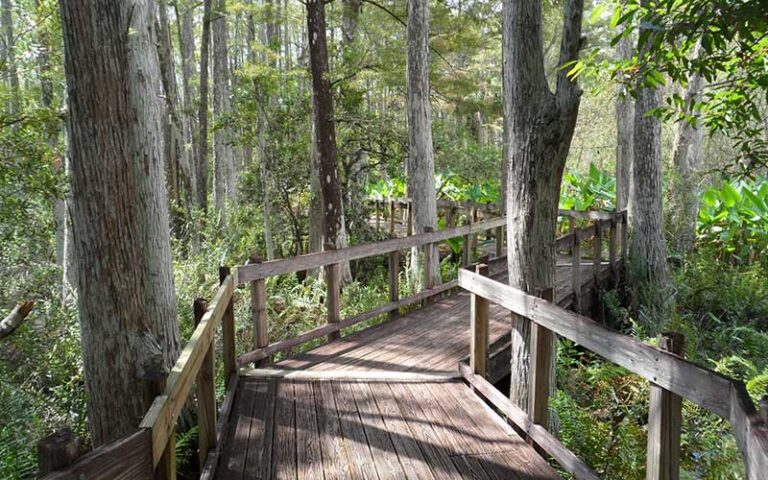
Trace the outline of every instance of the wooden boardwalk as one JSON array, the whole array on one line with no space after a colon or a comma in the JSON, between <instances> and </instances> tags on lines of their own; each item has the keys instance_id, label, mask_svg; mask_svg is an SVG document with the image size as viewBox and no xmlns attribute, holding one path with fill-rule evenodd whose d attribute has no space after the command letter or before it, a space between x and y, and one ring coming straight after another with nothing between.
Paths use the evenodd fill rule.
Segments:
<instances>
[{"instance_id":1,"label":"wooden boardwalk","mask_svg":"<svg viewBox=\"0 0 768 480\"><path fill-rule=\"evenodd\" d=\"M389 372L411 372L437 375L455 373L459 362L469 355L469 295L464 292L438 300L393 320L331 342L277 363L272 368L285 371L314 372L328 380L298 380L241 376L216 478L226 479L253 478L297 479L312 478L419 478L527 479L534 480L559 478L553 469L472 391L465 383L458 381L407 383L394 380L333 380L340 372L385 375ZM491 304L490 312L491 378L503 376L509 369L508 344L510 330L508 311ZM558 269L558 302L567 305L570 301L570 259L563 258ZM593 277L585 275L583 292L587 292ZM491 275L500 279L504 277L503 266ZM610 268L605 264L602 275L610 275Z\"/></svg>"}]
</instances>

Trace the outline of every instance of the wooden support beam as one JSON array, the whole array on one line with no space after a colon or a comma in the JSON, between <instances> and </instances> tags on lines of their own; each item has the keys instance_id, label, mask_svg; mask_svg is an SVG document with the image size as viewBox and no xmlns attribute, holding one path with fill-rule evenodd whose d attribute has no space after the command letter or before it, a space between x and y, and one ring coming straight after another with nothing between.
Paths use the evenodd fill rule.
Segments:
<instances>
[{"instance_id":1,"label":"wooden support beam","mask_svg":"<svg viewBox=\"0 0 768 480\"><path fill-rule=\"evenodd\" d=\"M217 442L216 435L216 418L217 414L215 392L215 365L213 348L209 348L204 358L196 378L197 386L198 420L199 432L198 437L199 453L199 464L204 466L209 451L215 447ZM208 304L204 299L198 298L193 302L194 322L195 328L200 324L207 310Z\"/></svg>"},{"instance_id":2,"label":"wooden support beam","mask_svg":"<svg viewBox=\"0 0 768 480\"><path fill-rule=\"evenodd\" d=\"M471 339L470 348L470 366L473 372L485 378L488 376L488 356L489 334L489 305L486 299L478 295L472 294L470 304ZM476 271L479 275L488 276L489 271L488 266L484 264L476 265Z\"/></svg>"},{"instance_id":3,"label":"wooden support beam","mask_svg":"<svg viewBox=\"0 0 768 480\"><path fill-rule=\"evenodd\" d=\"M266 279L261 278L251 282L251 310L252 320L253 346L254 350L265 347L269 344L267 303L266 286ZM261 263L261 259L254 254L249 261L250 264L254 264ZM258 367L264 366L270 362L269 357L258 362L255 366Z\"/></svg>"},{"instance_id":4,"label":"wooden support beam","mask_svg":"<svg viewBox=\"0 0 768 480\"><path fill-rule=\"evenodd\" d=\"M622 261L626 269L628 257L628 221L627 212L626 210L622 212L621 221L621 255Z\"/></svg>"},{"instance_id":5,"label":"wooden support beam","mask_svg":"<svg viewBox=\"0 0 768 480\"><path fill-rule=\"evenodd\" d=\"M619 284L619 271L617 263L617 222L615 218L610 221L609 244L609 263L611 271L612 281L613 288L617 288Z\"/></svg>"},{"instance_id":6,"label":"wooden support beam","mask_svg":"<svg viewBox=\"0 0 768 480\"><path fill-rule=\"evenodd\" d=\"M504 230L502 226L500 226L495 228L495 235L496 251L495 253L497 258L502 256L503 254L504 234Z\"/></svg>"},{"instance_id":7,"label":"wooden support beam","mask_svg":"<svg viewBox=\"0 0 768 480\"><path fill-rule=\"evenodd\" d=\"M647 459L646 480L679 480L680 449L680 440L682 420L682 398L651 382L649 410ZM682 334L676 333L665 333L660 336L658 348L682 357L684 353L684 338Z\"/></svg>"},{"instance_id":8,"label":"wooden support beam","mask_svg":"<svg viewBox=\"0 0 768 480\"><path fill-rule=\"evenodd\" d=\"M531 322L530 348L531 352L529 377L528 414L532 421L548 429L549 386L553 383L552 374L554 370L553 361L555 350L555 337L551 331L535 322ZM554 288L547 288L541 294L541 298L550 302L554 302Z\"/></svg>"},{"instance_id":9,"label":"wooden support beam","mask_svg":"<svg viewBox=\"0 0 768 480\"><path fill-rule=\"evenodd\" d=\"M325 267L327 293L326 303L327 309L327 324L329 325L338 323L340 319L340 270L338 262ZM340 332L336 330L328 334L328 341L332 341L340 338ZM336 250L335 245L326 242L325 247L325 251Z\"/></svg>"},{"instance_id":10,"label":"wooden support beam","mask_svg":"<svg viewBox=\"0 0 768 480\"><path fill-rule=\"evenodd\" d=\"M390 236L394 238L395 236L395 228L396 208L396 204L394 200L390 200L390 221L389 230Z\"/></svg>"},{"instance_id":11,"label":"wooden support beam","mask_svg":"<svg viewBox=\"0 0 768 480\"><path fill-rule=\"evenodd\" d=\"M478 222L478 213L477 208L473 207L470 209L469 222L471 226ZM470 237L470 246L469 251L474 252L477 248L477 240L478 238L476 233L472 233Z\"/></svg>"},{"instance_id":12,"label":"wooden support beam","mask_svg":"<svg viewBox=\"0 0 768 480\"><path fill-rule=\"evenodd\" d=\"M467 235L463 235L462 248L462 262L461 266L466 267L470 265L472 256L471 255L471 249L470 234L465 234Z\"/></svg>"},{"instance_id":13,"label":"wooden support beam","mask_svg":"<svg viewBox=\"0 0 768 480\"><path fill-rule=\"evenodd\" d=\"M389 253L388 260L389 298L390 302L397 302L399 299L399 283L400 261L400 250L396 250ZM395 309L389 312L389 318L392 319L399 317L399 309Z\"/></svg>"},{"instance_id":14,"label":"wooden support beam","mask_svg":"<svg viewBox=\"0 0 768 480\"><path fill-rule=\"evenodd\" d=\"M456 210L454 206L450 206L445 209L446 216L446 228L454 228L455 226L455 214Z\"/></svg>"},{"instance_id":15,"label":"wooden support beam","mask_svg":"<svg viewBox=\"0 0 768 480\"><path fill-rule=\"evenodd\" d=\"M572 252L572 272L571 276L572 284L572 288L574 296L573 305L573 310L578 313L581 313L582 309L581 305L582 300L581 262L581 239L578 231L575 231Z\"/></svg>"},{"instance_id":16,"label":"wooden support beam","mask_svg":"<svg viewBox=\"0 0 768 480\"><path fill-rule=\"evenodd\" d=\"M57 431L39 440L37 444L38 466L38 478L42 478L55 471L63 469L73 464L79 455L79 442L77 437L71 429L67 427Z\"/></svg>"},{"instance_id":17,"label":"wooden support beam","mask_svg":"<svg viewBox=\"0 0 768 480\"><path fill-rule=\"evenodd\" d=\"M176 454L175 456L176 444L176 418L166 426L166 431L167 439L164 447L162 448L159 459L156 464L154 470L154 480L176 480L177 473L176 468ZM164 379L155 383L155 395L162 395L166 387L167 381ZM156 448L153 444L152 451L154 457Z\"/></svg>"},{"instance_id":18,"label":"wooden support beam","mask_svg":"<svg viewBox=\"0 0 768 480\"><path fill-rule=\"evenodd\" d=\"M229 299L226 309L222 318L222 350L225 378L228 378L230 374L235 373L237 369L235 347L234 302L234 293ZM219 276L220 284L223 284L226 279L230 274L230 268L226 266L219 267Z\"/></svg>"},{"instance_id":19,"label":"wooden support beam","mask_svg":"<svg viewBox=\"0 0 768 480\"><path fill-rule=\"evenodd\" d=\"M414 234L413 223L413 207L412 202L409 201L406 206L407 210L406 214L407 216L407 236L411 236Z\"/></svg>"},{"instance_id":20,"label":"wooden support beam","mask_svg":"<svg viewBox=\"0 0 768 480\"><path fill-rule=\"evenodd\" d=\"M434 287L431 272L433 263L440 260L434 258L435 248L433 243L428 243L423 246L424 251L423 256L423 286L422 291L426 291L431 289ZM431 227L424 227L424 233L431 233L435 230ZM424 302L429 303L429 298Z\"/></svg>"},{"instance_id":21,"label":"wooden support beam","mask_svg":"<svg viewBox=\"0 0 768 480\"><path fill-rule=\"evenodd\" d=\"M381 212L381 203L378 199L376 200L375 201L375 227L377 232L378 232L380 228Z\"/></svg>"},{"instance_id":22,"label":"wooden support beam","mask_svg":"<svg viewBox=\"0 0 768 480\"><path fill-rule=\"evenodd\" d=\"M593 300L592 304L594 313L593 316L596 320L602 323L604 322L604 311L601 299L601 294L602 284L601 280L603 235L603 228L602 221L598 220L595 222L596 234L594 240L593 265L592 273L593 275L593 289L592 296Z\"/></svg>"}]
</instances>

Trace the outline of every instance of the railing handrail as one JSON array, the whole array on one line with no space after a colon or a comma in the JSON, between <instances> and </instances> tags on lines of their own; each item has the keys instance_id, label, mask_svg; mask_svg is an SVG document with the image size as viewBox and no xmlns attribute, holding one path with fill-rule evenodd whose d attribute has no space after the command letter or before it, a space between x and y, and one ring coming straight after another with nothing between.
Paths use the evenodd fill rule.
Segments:
<instances>
[{"instance_id":1,"label":"railing handrail","mask_svg":"<svg viewBox=\"0 0 768 480\"><path fill-rule=\"evenodd\" d=\"M548 301L468 270L459 270L459 286L472 293L498 305L578 344L637 375L718 415L732 424L739 448L744 457L749 479L757 479L760 472L768 472L768 428L760 419L743 383L688 361L678 356L619 333L595 321L564 309Z\"/></svg>"}]
</instances>

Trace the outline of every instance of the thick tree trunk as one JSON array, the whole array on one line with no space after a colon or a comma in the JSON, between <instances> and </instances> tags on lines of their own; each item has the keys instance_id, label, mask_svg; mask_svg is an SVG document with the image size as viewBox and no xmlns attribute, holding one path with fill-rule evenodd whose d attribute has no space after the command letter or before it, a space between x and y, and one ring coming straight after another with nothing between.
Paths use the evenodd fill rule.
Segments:
<instances>
[{"instance_id":1,"label":"thick tree trunk","mask_svg":"<svg viewBox=\"0 0 768 480\"><path fill-rule=\"evenodd\" d=\"M308 0L306 4L309 45L313 92L313 102L317 151L319 158L320 185L323 199L324 243L331 243L340 248L346 247L346 231L344 221L342 198L337 168L338 161L333 100L329 76L324 4L322 0ZM351 280L348 263L342 266L342 278L346 281Z\"/></svg>"},{"instance_id":2,"label":"thick tree trunk","mask_svg":"<svg viewBox=\"0 0 768 480\"><path fill-rule=\"evenodd\" d=\"M315 129L314 110L310 116L311 131L310 158L310 187L311 195L309 225L308 252L318 252L323 250L323 205L322 192L320 184L319 156L317 150L316 134Z\"/></svg>"},{"instance_id":3,"label":"thick tree trunk","mask_svg":"<svg viewBox=\"0 0 768 480\"><path fill-rule=\"evenodd\" d=\"M696 123L681 121L676 125L676 135L673 159L674 172L671 188L668 229L675 250L679 253L687 253L691 251L694 245L696 237L696 228L699 211L699 186L698 169L701 163L702 150L703 130L700 124L700 116L691 108L700 97L704 81L700 75L695 74L690 77L685 94L685 102L686 114L693 115Z\"/></svg>"},{"instance_id":4,"label":"thick tree trunk","mask_svg":"<svg viewBox=\"0 0 768 480\"><path fill-rule=\"evenodd\" d=\"M634 143L634 107L632 98L628 92L625 85L620 84L617 88L617 99L615 107L617 134L616 161L616 207L619 212L628 208L628 202L630 197L631 171L633 161ZM626 60L632 57L634 52L631 36L624 36L617 45L617 52L620 60Z\"/></svg>"},{"instance_id":5,"label":"thick tree trunk","mask_svg":"<svg viewBox=\"0 0 768 480\"><path fill-rule=\"evenodd\" d=\"M657 325L662 321L663 311L667 302L668 271L667 260L667 249L664 236L661 143L661 124L658 118L649 114L652 110L661 106L661 93L658 88L643 87L638 89L635 106L634 155L632 172L633 186L631 193L629 216L629 223L631 235L629 273L634 292L633 305L637 310L641 305L645 312L650 325ZM639 44L638 49L647 50L653 36L649 36L645 44ZM641 27L640 39L646 38Z\"/></svg>"},{"instance_id":6,"label":"thick tree trunk","mask_svg":"<svg viewBox=\"0 0 768 480\"><path fill-rule=\"evenodd\" d=\"M236 199L234 159L234 153L230 144L231 140L230 128L226 126L227 117L231 114L228 54L227 50L228 38L228 30L226 18L226 0L216 0L212 21L213 45L213 111L215 121L219 124L214 132L214 196L215 204L222 228L226 227L226 203L234 204Z\"/></svg>"},{"instance_id":7,"label":"thick tree trunk","mask_svg":"<svg viewBox=\"0 0 768 480\"><path fill-rule=\"evenodd\" d=\"M212 15L211 0L203 0L203 8L204 6L200 53L199 98L198 123L198 145L196 162L197 174L197 196L198 206L207 214L208 155L208 83L209 71L208 64L209 60L210 28Z\"/></svg>"},{"instance_id":8,"label":"thick tree trunk","mask_svg":"<svg viewBox=\"0 0 768 480\"><path fill-rule=\"evenodd\" d=\"M163 111L161 78L157 53L153 3L149 0L120 1L108 0L61 0L61 12L71 128L73 215L75 250L78 266L79 306L87 399L91 437L96 446L112 441L134 431L155 394L153 382L165 377L177 355L179 340L172 269L167 200L165 195L162 126Z\"/></svg>"},{"instance_id":9,"label":"thick tree trunk","mask_svg":"<svg viewBox=\"0 0 768 480\"><path fill-rule=\"evenodd\" d=\"M555 235L560 186L578 112L580 90L566 75L565 68L558 73L556 93L550 91L545 74L542 30L541 3L537 0L504 0L502 13L504 110L507 129L504 140L507 144L508 184L506 201L509 285L531 293L554 287L555 259ZM528 386L530 322L513 315L512 324L512 371L510 397L517 405L527 409ZM560 54L560 64L578 58L584 0L570 0L565 8L563 37Z\"/></svg>"},{"instance_id":10,"label":"thick tree trunk","mask_svg":"<svg viewBox=\"0 0 768 480\"><path fill-rule=\"evenodd\" d=\"M408 179L408 196L412 199L413 222L414 233L423 233L425 228L437 229L437 217L431 120L429 73L429 0L408 0L407 40L408 44L407 59L407 107L408 150L406 170ZM411 253L410 266L411 283L419 286L424 278L421 258L424 248L414 248ZM440 285L440 263L433 260L428 276L431 285ZM433 245L432 258L439 259L437 245Z\"/></svg>"}]
</instances>

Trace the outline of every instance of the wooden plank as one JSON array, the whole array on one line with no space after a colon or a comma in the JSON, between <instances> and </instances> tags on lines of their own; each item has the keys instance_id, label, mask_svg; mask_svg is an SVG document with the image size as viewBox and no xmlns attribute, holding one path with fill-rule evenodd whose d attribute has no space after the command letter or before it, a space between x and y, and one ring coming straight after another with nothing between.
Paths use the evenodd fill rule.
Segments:
<instances>
[{"instance_id":1,"label":"wooden plank","mask_svg":"<svg viewBox=\"0 0 768 480\"><path fill-rule=\"evenodd\" d=\"M502 225L495 228L495 242L496 246L495 255L497 258L503 256L503 248L504 242L503 229Z\"/></svg>"},{"instance_id":2,"label":"wooden plank","mask_svg":"<svg viewBox=\"0 0 768 480\"><path fill-rule=\"evenodd\" d=\"M459 283L462 287L533 321L646 379L691 401L727 419L730 413L730 399L723 394L730 389L731 380L710 370L691 363L674 355L638 341L628 336L620 334L603 325L508 286L465 270L459 270Z\"/></svg>"},{"instance_id":3,"label":"wooden plank","mask_svg":"<svg viewBox=\"0 0 768 480\"><path fill-rule=\"evenodd\" d=\"M406 474L398 460L397 454L381 414L376 406L374 398L365 384L355 384L354 386L347 384L356 405L372 456L373 464L380 480L397 479L405 478Z\"/></svg>"},{"instance_id":4,"label":"wooden plank","mask_svg":"<svg viewBox=\"0 0 768 480\"><path fill-rule=\"evenodd\" d=\"M140 428L152 430L153 464L158 464L170 436L174 429L178 416L185 404L194 380L201 366L206 354L211 347L216 328L224 316L227 310L234 291L234 279L230 274L221 285L200 323L195 329L188 343L182 350L167 379L166 386L162 395L156 397L150 408L141 422Z\"/></svg>"},{"instance_id":5,"label":"wooden plank","mask_svg":"<svg viewBox=\"0 0 768 480\"><path fill-rule=\"evenodd\" d=\"M434 287L433 283L433 279L431 275L432 264L436 261L434 257L435 251L434 244L428 243L423 246L423 269L422 273L423 283L422 290L428 290ZM427 234L431 233L435 230L430 227L424 227L424 233ZM438 258L438 270L439 268L439 256Z\"/></svg>"},{"instance_id":6,"label":"wooden plank","mask_svg":"<svg viewBox=\"0 0 768 480\"><path fill-rule=\"evenodd\" d=\"M239 374L232 374L227 383L226 393L222 402L221 407L216 426L216 448L210 451L206 461L201 470L200 480L209 480L213 479L224 451L226 450L226 444L230 439L227 438L228 428L227 430L228 423L231 413L234 408L234 403L239 382Z\"/></svg>"},{"instance_id":7,"label":"wooden plank","mask_svg":"<svg viewBox=\"0 0 768 480\"><path fill-rule=\"evenodd\" d=\"M62 470L69 466L76 461L79 455L79 442L78 438L74 433L71 428L67 427L55 432L41 439L37 443L38 473L39 479L58 470Z\"/></svg>"},{"instance_id":8,"label":"wooden plank","mask_svg":"<svg viewBox=\"0 0 768 480\"><path fill-rule=\"evenodd\" d=\"M251 424L255 421L254 416L254 407L258 398L267 388L266 383L253 380L244 379L239 382L239 387L233 407L232 416L226 430L223 434L224 438L221 453L220 465L216 469L216 477L223 480L234 479L241 479L245 468L250 440Z\"/></svg>"},{"instance_id":9,"label":"wooden plank","mask_svg":"<svg viewBox=\"0 0 768 480\"><path fill-rule=\"evenodd\" d=\"M352 478L350 460L346 454L341 432L341 427L331 384L327 382L313 382L313 387L320 435L323 464L326 479L339 478Z\"/></svg>"},{"instance_id":10,"label":"wooden plank","mask_svg":"<svg viewBox=\"0 0 768 480\"><path fill-rule=\"evenodd\" d=\"M43 480L145 480L153 477L152 450L152 440L150 432L146 430L139 430L133 434L111 443L95 449L78 459L74 464L45 476Z\"/></svg>"},{"instance_id":11,"label":"wooden plank","mask_svg":"<svg viewBox=\"0 0 768 480\"><path fill-rule=\"evenodd\" d=\"M395 224L396 208L396 204L394 200L390 200L390 225L389 230L390 236L394 237L395 235Z\"/></svg>"},{"instance_id":12,"label":"wooden plank","mask_svg":"<svg viewBox=\"0 0 768 480\"><path fill-rule=\"evenodd\" d=\"M296 442L297 434L295 395L293 382L287 381L279 381L277 385L275 405L275 416L272 470L271 478L278 480L297 480L297 467L296 463L297 453L297 446ZM305 428L304 424L299 428Z\"/></svg>"},{"instance_id":13,"label":"wooden plank","mask_svg":"<svg viewBox=\"0 0 768 480\"><path fill-rule=\"evenodd\" d=\"M543 427L532 422L526 413L516 406L505 396L483 378L475 374L465 365L459 365L460 370L469 384L500 411L521 430L526 433L535 444L557 461L560 466L578 480L601 480L598 476L556 438Z\"/></svg>"},{"instance_id":14,"label":"wooden plank","mask_svg":"<svg viewBox=\"0 0 768 480\"><path fill-rule=\"evenodd\" d=\"M574 235L575 240L573 244L572 255L571 284L574 296L573 306L573 310L578 313L583 312L581 303L582 295L581 261L581 242L578 236L577 230Z\"/></svg>"},{"instance_id":15,"label":"wooden plank","mask_svg":"<svg viewBox=\"0 0 768 480\"><path fill-rule=\"evenodd\" d=\"M241 372L241 376L252 378L275 379L283 379L297 381L354 381L377 382L449 382L454 381L462 376L457 372L439 373L405 372L391 371L330 370L289 370L277 368L265 368L245 370Z\"/></svg>"},{"instance_id":16,"label":"wooden plank","mask_svg":"<svg viewBox=\"0 0 768 480\"><path fill-rule=\"evenodd\" d=\"M436 480L443 477L434 475L420 447L410 429L405 417L387 384L360 384L359 388L363 397L372 401L380 413L387 432L404 471L415 478L424 479L432 478Z\"/></svg>"},{"instance_id":17,"label":"wooden plank","mask_svg":"<svg viewBox=\"0 0 768 480\"><path fill-rule=\"evenodd\" d=\"M215 371L214 355L213 348L209 348L202 363L196 379L197 386L198 420L199 429L198 440L199 465L205 465L209 450L216 448L216 423ZM193 304L193 308L195 327L199 325L207 309L207 302L199 297Z\"/></svg>"},{"instance_id":18,"label":"wooden plank","mask_svg":"<svg viewBox=\"0 0 768 480\"><path fill-rule=\"evenodd\" d=\"M744 459L747 480L757 480L765 478L765 474L768 470L768 426L763 422L755 408L743 382L734 381L731 385L730 393L731 403L730 421L736 441Z\"/></svg>"},{"instance_id":19,"label":"wooden plank","mask_svg":"<svg viewBox=\"0 0 768 480\"><path fill-rule=\"evenodd\" d=\"M323 480L323 465L320 442L317 413L315 406L314 392L311 382L294 382L294 386L296 401L296 445L297 479L302 480Z\"/></svg>"},{"instance_id":20,"label":"wooden plank","mask_svg":"<svg viewBox=\"0 0 768 480\"><path fill-rule=\"evenodd\" d=\"M274 343L262 349L247 353L239 357L237 363L241 367L279 352L284 351L328 334L370 319L405 306L420 302L425 299L442 293L458 286L458 280L452 280L430 290L422 292L376 308L368 312L356 315L332 324L321 326L290 339Z\"/></svg>"},{"instance_id":21,"label":"wooden plank","mask_svg":"<svg viewBox=\"0 0 768 480\"><path fill-rule=\"evenodd\" d=\"M680 440L682 421L682 398L656 385L651 382L650 391L647 447L647 459L646 480L678 480L680 465ZM666 351L682 357L684 351L684 335L677 333L665 333L659 337L659 348Z\"/></svg>"},{"instance_id":22,"label":"wooden plank","mask_svg":"<svg viewBox=\"0 0 768 480\"><path fill-rule=\"evenodd\" d=\"M224 367L224 373L226 378L237 370L235 347L234 305L234 290L228 301L226 309L222 318L222 352ZM230 272L230 268L226 266L219 267L219 276L220 284L223 284L227 278L232 278Z\"/></svg>"},{"instance_id":23,"label":"wooden plank","mask_svg":"<svg viewBox=\"0 0 768 480\"><path fill-rule=\"evenodd\" d=\"M549 389L554 383L552 376L554 369L553 363L556 351L556 341L551 331L535 322L531 324L530 348L531 352L529 377L528 414L533 422L548 428L549 406ZM549 288L544 291L542 298L550 302L554 300L554 288Z\"/></svg>"},{"instance_id":24,"label":"wooden plank","mask_svg":"<svg viewBox=\"0 0 768 480\"><path fill-rule=\"evenodd\" d=\"M253 340L253 346L254 350L266 347L269 343L266 283L266 279L258 279L251 282L251 307ZM251 264L261 263L261 259L254 255L250 260ZM257 362L255 366L262 366L269 362L268 357Z\"/></svg>"},{"instance_id":25,"label":"wooden plank","mask_svg":"<svg viewBox=\"0 0 768 480\"><path fill-rule=\"evenodd\" d=\"M489 334L489 306L487 300L480 296L472 294L470 302L470 330L471 334L470 349L470 366L474 372L484 377L488 376L488 356ZM476 273L484 276L488 276L488 266L483 264L476 267Z\"/></svg>"},{"instance_id":26,"label":"wooden plank","mask_svg":"<svg viewBox=\"0 0 768 480\"><path fill-rule=\"evenodd\" d=\"M587 211L559 210L557 215L561 216L584 219L595 220L609 220L614 219L616 214L614 212L592 211L594 210Z\"/></svg>"},{"instance_id":27,"label":"wooden plank","mask_svg":"<svg viewBox=\"0 0 768 480\"><path fill-rule=\"evenodd\" d=\"M256 392L248 441L248 449L243 474L243 479L268 478L272 470L272 461L275 420L275 408L277 392L277 381L269 378L265 383L261 383Z\"/></svg>"},{"instance_id":28,"label":"wooden plank","mask_svg":"<svg viewBox=\"0 0 768 480\"><path fill-rule=\"evenodd\" d=\"M345 448L354 478L378 480L378 476L375 466L375 460L370 449L364 428L349 384L345 382L334 382L329 383L333 389L337 410L339 417Z\"/></svg>"},{"instance_id":29,"label":"wooden plank","mask_svg":"<svg viewBox=\"0 0 768 480\"><path fill-rule=\"evenodd\" d=\"M383 255L396 250L403 250L428 244L441 242L451 238L467 235L504 225L507 219L501 217L459 227L414 235L409 237L396 238L374 243L359 245L333 251L316 252L284 259L269 261L258 264L251 264L238 267L237 276L239 284L243 284L258 279L326 266L331 264L338 263L379 255Z\"/></svg>"},{"instance_id":30,"label":"wooden plank","mask_svg":"<svg viewBox=\"0 0 768 480\"><path fill-rule=\"evenodd\" d=\"M616 260L617 252L617 225L615 220L610 221L609 242L609 250L608 254L609 262L612 274L612 279L611 283L613 288L617 288L619 284L618 264Z\"/></svg>"},{"instance_id":31,"label":"wooden plank","mask_svg":"<svg viewBox=\"0 0 768 480\"><path fill-rule=\"evenodd\" d=\"M326 323L330 326L336 326L340 320L340 297L341 283L340 268L338 263L325 265L326 297L327 318ZM329 342L340 338L340 333L338 328L329 332L328 337ZM327 243L324 245L325 251L336 251L335 245Z\"/></svg>"},{"instance_id":32,"label":"wooden plank","mask_svg":"<svg viewBox=\"0 0 768 480\"><path fill-rule=\"evenodd\" d=\"M396 250L389 253L388 258L388 266L389 296L390 304L392 304L399 301L399 284L400 262L400 250ZM390 311L389 318L393 319L397 318L399 312L397 308Z\"/></svg>"}]
</instances>

